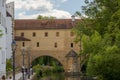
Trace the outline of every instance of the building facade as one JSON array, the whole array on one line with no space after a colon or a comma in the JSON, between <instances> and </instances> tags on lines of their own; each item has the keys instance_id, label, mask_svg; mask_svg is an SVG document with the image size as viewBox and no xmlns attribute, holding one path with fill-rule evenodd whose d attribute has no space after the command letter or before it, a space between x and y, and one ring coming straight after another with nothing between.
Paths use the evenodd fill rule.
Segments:
<instances>
[{"instance_id":1,"label":"building facade","mask_svg":"<svg viewBox=\"0 0 120 80\"><path fill-rule=\"evenodd\" d=\"M35 59L41 56L50 56L58 60L63 66L66 71L72 71L73 68L72 63L74 62L70 62L69 65L71 66L68 66L66 55L68 54L68 52L72 50L79 54L79 49L80 51L79 44L74 43L75 37L75 36L72 30L73 26L75 26L75 23L79 21L80 20L76 20L74 23L71 19L62 19L44 20L34 20L30 19L28 20L15 20L15 38L17 42L16 60L16 65L21 67L22 65L22 52L21 50L23 47L27 47L31 56L31 62ZM27 54L24 55L26 55L25 59L26 59L25 65L27 65L29 60L27 60ZM72 57L71 55L70 57ZM74 71L76 71L75 69ZM74 58L74 55L73 56Z\"/></svg>"},{"instance_id":2,"label":"building facade","mask_svg":"<svg viewBox=\"0 0 120 80\"><path fill-rule=\"evenodd\" d=\"M1 36L0 37L0 79L1 77L1 76L6 75L6 59L11 57L12 49L11 49L12 35L12 16L8 13L6 5L7 5L6 2L6 0L0 0L0 28L1 32L0 33L3 35Z\"/></svg>"}]
</instances>

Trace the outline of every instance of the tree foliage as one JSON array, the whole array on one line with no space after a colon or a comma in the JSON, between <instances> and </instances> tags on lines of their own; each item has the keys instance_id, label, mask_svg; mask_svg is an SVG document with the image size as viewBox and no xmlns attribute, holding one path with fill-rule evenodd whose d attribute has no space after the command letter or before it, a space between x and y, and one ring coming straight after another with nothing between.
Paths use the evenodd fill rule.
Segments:
<instances>
[{"instance_id":1,"label":"tree foliage","mask_svg":"<svg viewBox=\"0 0 120 80\"><path fill-rule=\"evenodd\" d=\"M0 30L0 38L3 34L2 33L2 30Z\"/></svg>"},{"instance_id":2,"label":"tree foliage","mask_svg":"<svg viewBox=\"0 0 120 80\"><path fill-rule=\"evenodd\" d=\"M95 76L99 79L104 80L120 80L119 76L120 72L120 51L120 0L95 0L89 1L91 0L85 0L86 5L82 7L83 9L83 13L88 17L82 17L80 22L79 22L77 26L75 26L75 31L77 35L76 39L77 39L76 41L80 42L80 36L82 33L82 46L83 48L82 53L90 56L88 58L87 70L87 74L91 76Z\"/></svg>"},{"instance_id":3,"label":"tree foliage","mask_svg":"<svg viewBox=\"0 0 120 80\"><path fill-rule=\"evenodd\" d=\"M6 62L6 71L8 72L12 71L12 60L11 59L7 59Z\"/></svg>"},{"instance_id":4,"label":"tree foliage","mask_svg":"<svg viewBox=\"0 0 120 80\"><path fill-rule=\"evenodd\" d=\"M51 19L55 19L55 17L51 16L42 16L40 15L36 18L42 20Z\"/></svg>"}]
</instances>

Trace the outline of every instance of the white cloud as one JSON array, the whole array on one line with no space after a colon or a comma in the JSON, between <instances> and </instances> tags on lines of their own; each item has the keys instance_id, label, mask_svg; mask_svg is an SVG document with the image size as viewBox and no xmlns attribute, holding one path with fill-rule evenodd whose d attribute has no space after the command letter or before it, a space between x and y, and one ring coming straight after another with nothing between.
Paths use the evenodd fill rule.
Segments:
<instances>
[{"instance_id":1,"label":"white cloud","mask_svg":"<svg viewBox=\"0 0 120 80\"><path fill-rule=\"evenodd\" d=\"M55 10L53 10L48 13L47 12L40 15L47 16L55 16L57 18L70 18L71 14L65 11L61 10L53 9Z\"/></svg>"},{"instance_id":2,"label":"white cloud","mask_svg":"<svg viewBox=\"0 0 120 80\"><path fill-rule=\"evenodd\" d=\"M60 0L63 2L69 1L67 0Z\"/></svg>"},{"instance_id":3,"label":"white cloud","mask_svg":"<svg viewBox=\"0 0 120 80\"><path fill-rule=\"evenodd\" d=\"M13 0L9 0L6 2L15 1L15 9L20 9L29 10L33 9L34 10L38 10L39 8L43 8L44 7L46 9L51 10L53 8L53 4L49 1L45 0L15 0L17 1Z\"/></svg>"},{"instance_id":4,"label":"white cloud","mask_svg":"<svg viewBox=\"0 0 120 80\"><path fill-rule=\"evenodd\" d=\"M36 18L38 14L28 15L27 16L25 12L22 12L18 14L18 19L35 19Z\"/></svg>"},{"instance_id":5,"label":"white cloud","mask_svg":"<svg viewBox=\"0 0 120 80\"><path fill-rule=\"evenodd\" d=\"M39 15L46 16L53 16L57 18L70 18L71 14L69 12L61 10L56 9L54 5L57 5L51 2L53 0L7 0L7 3L13 1L15 1L15 9L16 15L15 13L16 18L20 18L25 19L26 18L28 19L33 18L31 19L35 18L34 19ZM61 0L61 2L64 2L68 0L66 0Z\"/></svg>"},{"instance_id":6,"label":"white cloud","mask_svg":"<svg viewBox=\"0 0 120 80\"><path fill-rule=\"evenodd\" d=\"M36 19L38 15L47 16L53 16L60 19L71 18L71 14L67 12L62 10L58 10L54 9L54 10L47 12L43 13L39 13L30 15L26 15L26 13L24 12L19 13L18 16L19 19Z\"/></svg>"}]
</instances>

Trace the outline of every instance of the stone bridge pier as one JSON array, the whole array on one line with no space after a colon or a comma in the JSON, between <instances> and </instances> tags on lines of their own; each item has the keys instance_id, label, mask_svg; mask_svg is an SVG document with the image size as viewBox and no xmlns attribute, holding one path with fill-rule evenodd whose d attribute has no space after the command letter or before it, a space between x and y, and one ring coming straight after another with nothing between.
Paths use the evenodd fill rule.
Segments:
<instances>
[{"instance_id":1,"label":"stone bridge pier","mask_svg":"<svg viewBox=\"0 0 120 80\"><path fill-rule=\"evenodd\" d=\"M29 51L25 51L25 54L24 59L25 57L24 62L25 66L28 67L28 65L29 65L37 58L41 56L49 56L54 58L58 60L62 65L64 69L66 75L79 75L80 73L80 62L79 58L77 54L74 50L66 51L68 50L64 51L60 51L56 50L57 51L53 50L55 51L45 50L31 50ZM18 53L16 56L16 63L17 67L22 67L23 63L22 65L23 60L22 62L23 58L22 60L23 57L21 53L21 51L16 52Z\"/></svg>"}]
</instances>

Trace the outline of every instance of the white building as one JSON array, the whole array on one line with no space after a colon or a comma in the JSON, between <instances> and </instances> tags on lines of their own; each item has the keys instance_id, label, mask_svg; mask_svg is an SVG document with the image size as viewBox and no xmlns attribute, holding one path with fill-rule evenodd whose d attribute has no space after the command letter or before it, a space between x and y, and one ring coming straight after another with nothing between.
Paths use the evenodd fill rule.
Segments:
<instances>
[{"instance_id":1,"label":"white building","mask_svg":"<svg viewBox=\"0 0 120 80\"><path fill-rule=\"evenodd\" d=\"M11 47L12 37L12 13L10 16L9 10L10 9L5 7L7 6L8 7L6 4L6 0L0 0L0 30L3 32L0 32L0 33L4 34L0 37L0 79L1 77L1 76L6 75L6 58L9 58L11 57L12 51ZM7 57L6 56L7 54Z\"/></svg>"},{"instance_id":2,"label":"white building","mask_svg":"<svg viewBox=\"0 0 120 80\"><path fill-rule=\"evenodd\" d=\"M6 8L7 14L5 15L7 15L6 19L7 17L6 21L6 25L7 33L6 31L7 35L6 34L7 37L6 39L7 41L6 45L7 44L6 50L7 48L7 53L6 57L7 59L11 58L12 54L12 50L11 46L13 35L13 27L12 23L13 25L14 13L14 2L11 2L6 4ZM8 45L9 45L9 46L8 47Z\"/></svg>"}]
</instances>

